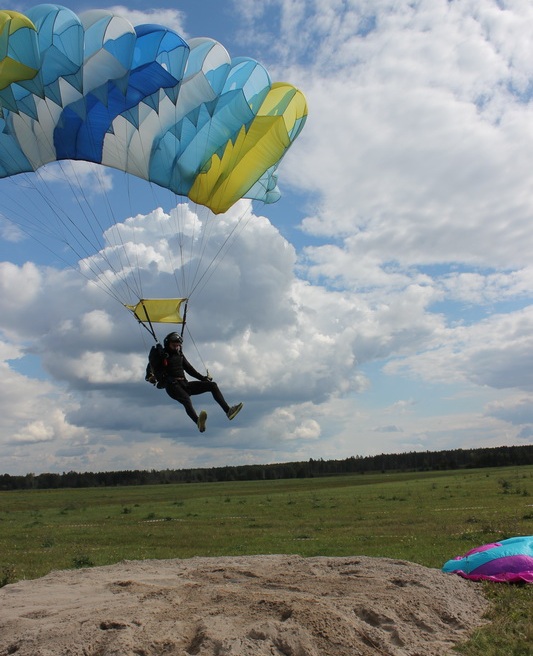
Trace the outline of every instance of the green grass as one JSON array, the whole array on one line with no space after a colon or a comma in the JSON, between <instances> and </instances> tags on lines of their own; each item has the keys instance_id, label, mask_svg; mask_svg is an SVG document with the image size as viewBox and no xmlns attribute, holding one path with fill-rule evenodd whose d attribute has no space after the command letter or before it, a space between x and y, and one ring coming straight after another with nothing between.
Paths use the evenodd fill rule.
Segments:
<instances>
[{"instance_id":1,"label":"green grass","mask_svg":"<svg viewBox=\"0 0 533 656\"><path fill-rule=\"evenodd\" d=\"M332 556L361 555L404 559L434 568L478 545L517 535L533 535L533 466L442 472L355 475L327 478L139 487L0 492L0 586L17 580L39 577L54 569L107 565L124 560L277 553ZM517 656L533 653L533 586L480 584L492 599L491 624L477 632L459 651L468 656Z\"/></svg>"}]
</instances>

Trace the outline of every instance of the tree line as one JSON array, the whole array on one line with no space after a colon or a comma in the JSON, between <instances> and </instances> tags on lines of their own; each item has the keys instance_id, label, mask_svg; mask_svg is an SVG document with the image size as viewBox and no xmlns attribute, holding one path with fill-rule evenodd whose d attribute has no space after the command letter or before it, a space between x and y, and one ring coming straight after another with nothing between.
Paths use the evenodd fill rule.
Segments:
<instances>
[{"instance_id":1,"label":"tree line","mask_svg":"<svg viewBox=\"0 0 533 656\"><path fill-rule=\"evenodd\" d=\"M457 469L533 465L533 445L447 450L435 452L413 452L367 456L354 456L338 460L311 459L304 461L270 464L245 465L187 469L145 470L130 470L102 472L68 472L18 475L0 474L0 490L73 488L211 482L265 480L318 477L356 473L452 470Z\"/></svg>"}]
</instances>

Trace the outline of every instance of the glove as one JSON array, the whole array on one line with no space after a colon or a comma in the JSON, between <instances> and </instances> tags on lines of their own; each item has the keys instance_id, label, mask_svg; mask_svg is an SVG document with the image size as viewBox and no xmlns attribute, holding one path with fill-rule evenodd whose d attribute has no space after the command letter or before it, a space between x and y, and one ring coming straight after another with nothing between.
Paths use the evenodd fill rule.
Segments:
<instances>
[{"instance_id":1,"label":"glove","mask_svg":"<svg viewBox=\"0 0 533 656\"><path fill-rule=\"evenodd\" d=\"M205 382L212 382L213 378L208 374L205 376L203 376L202 381Z\"/></svg>"},{"instance_id":2,"label":"glove","mask_svg":"<svg viewBox=\"0 0 533 656\"><path fill-rule=\"evenodd\" d=\"M145 381L153 385L156 385L157 381L154 375L152 374L147 374L145 377Z\"/></svg>"}]
</instances>

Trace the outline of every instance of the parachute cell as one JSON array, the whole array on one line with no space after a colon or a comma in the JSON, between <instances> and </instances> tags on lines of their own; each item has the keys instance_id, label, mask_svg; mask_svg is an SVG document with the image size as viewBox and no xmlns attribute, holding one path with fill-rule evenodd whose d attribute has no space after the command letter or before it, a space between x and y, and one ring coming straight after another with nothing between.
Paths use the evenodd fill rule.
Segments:
<instances>
[{"instance_id":1,"label":"parachute cell","mask_svg":"<svg viewBox=\"0 0 533 656\"><path fill-rule=\"evenodd\" d=\"M14 82L20 82L33 79L37 74L39 66L39 60L35 25L25 16L15 11L0 11L0 90L3 90ZM16 105L13 99L9 94L5 93L0 96L3 102L16 110Z\"/></svg>"}]
</instances>

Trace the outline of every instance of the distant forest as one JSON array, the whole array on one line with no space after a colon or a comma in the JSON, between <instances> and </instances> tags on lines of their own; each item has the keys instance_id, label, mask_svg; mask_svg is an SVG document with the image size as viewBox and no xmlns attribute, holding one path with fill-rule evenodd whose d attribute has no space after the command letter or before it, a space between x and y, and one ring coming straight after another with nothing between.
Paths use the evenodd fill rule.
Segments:
<instances>
[{"instance_id":1,"label":"distant forest","mask_svg":"<svg viewBox=\"0 0 533 656\"><path fill-rule=\"evenodd\" d=\"M185 483L266 480L317 477L347 474L363 474L373 472L395 472L448 470L527 465L533 464L533 445L521 446L449 450L434 452L414 452L368 456L354 456L339 460L310 459L306 461L273 464L229 466L208 468L152 470L130 470L107 472L78 472L13 475L6 474L0 475L0 490L73 488L167 484L172 483Z\"/></svg>"}]
</instances>

